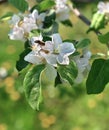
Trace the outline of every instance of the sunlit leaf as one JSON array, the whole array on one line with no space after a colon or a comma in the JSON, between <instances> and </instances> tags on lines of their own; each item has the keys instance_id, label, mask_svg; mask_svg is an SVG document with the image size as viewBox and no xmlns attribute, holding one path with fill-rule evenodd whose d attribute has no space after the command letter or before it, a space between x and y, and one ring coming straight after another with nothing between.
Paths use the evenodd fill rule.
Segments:
<instances>
[{"instance_id":1,"label":"sunlit leaf","mask_svg":"<svg viewBox=\"0 0 109 130\"><path fill-rule=\"evenodd\" d=\"M24 85L24 90L27 100L31 107L35 110L39 110L39 105L41 101L42 97L41 88L41 79L40 81L41 77L41 74L45 67L45 65L39 65L35 66L27 72L26 76L25 77L23 87Z\"/></svg>"},{"instance_id":2,"label":"sunlit leaf","mask_svg":"<svg viewBox=\"0 0 109 130\"><path fill-rule=\"evenodd\" d=\"M63 81L66 81L70 83L70 85L73 85L74 84L74 80L77 76L77 74L78 72L76 67L73 61L70 61L70 64L65 66L66 65L60 65L58 68L58 72L60 76Z\"/></svg>"},{"instance_id":3,"label":"sunlit leaf","mask_svg":"<svg viewBox=\"0 0 109 130\"><path fill-rule=\"evenodd\" d=\"M82 39L84 40L80 40L76 45L77 48L83 48L88 46L89 44L90 46L91 41L88 39Z\"/></svg>"},{"instance_id":4,"label":"sunlit leaf","mask_svg":"<svg viewBox=\"0 0 109 130\"><path fill-rule=\"evenodd\" d=\"M12 12L7 12L7 13L0 17L0 21L5 21L10 19L13 14Z\"/></svg>"},{"instance_id":5,"label":"sunlit leaf","mask_svg":"<svg viewBox=\"0 0 109 130\"><path fill-rule=\"evenodd\" d=\"M43 0L43 1L33 7L32 10L36 9L40 12L45 11L49 9L55 5L55 1L53 0Z\"/></svg>"},{"instance_id":6,"label":"sunlit leaf","mask_svg":"<svg viewBox=\"0 0 109 130\"><path fill-rule=\"evenodd\" d=\"M11 3L13 5L22 12L25 12L25 10L28 10L28 2L27 4L26 0L8 0L10 4Z\"/></svg>"}]
</instances>

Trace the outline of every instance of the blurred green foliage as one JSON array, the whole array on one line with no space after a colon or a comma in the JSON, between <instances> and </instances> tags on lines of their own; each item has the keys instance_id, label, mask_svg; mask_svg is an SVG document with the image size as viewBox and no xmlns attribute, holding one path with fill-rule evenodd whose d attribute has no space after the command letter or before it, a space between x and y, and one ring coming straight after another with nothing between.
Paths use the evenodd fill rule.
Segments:
<instances>
[{"instance_id":1,"label":"blurred green foliage","mask_svg":"<svg viewBox=\"0 0 109 130\"><path fill-rule=\"evenodd\" d=\"M23 92L22 83L22 78L17 72L15 68L15 61L17 61L19 57L18 56L22 51L23 47L23 43L16 41L10 41L7 35L9 31L8 23L1 23L0 26L0 68L5 68L7 72L7 76L0 79L0 130L108 130L109 114L109 99L108 101L109 88L107 87L104 92L98 95L87 95L86 93L84 84L80 84L76 86L71 87L66 84L63 86L58 86L57 88L53 88L51 82L47 82L46 77L44 77L43 88L43 95L44 100L40 107L40 111L33 111L28 105ZM86 34L88 27L74 16L72 14L71 19L73 23L73 28L67 28L60 24L60 32L62 35L63 39L69 38L79 40L83 38L90 38L92 43L91 48L92 52L96 54L97 52L101 52L106 53L106 49L104 45L101 45L98 41L96 36L93 32ZM95 7L94 3L89 5L84 7L85 8L80 8L81 12L85 14L90 20L92 11ZM13 8L7 4L2 4L4 5L0 5L0 15L13 10ZM14 9L15 13L17 11ZM49 87L47 87L49 83Z\"/></svg>"}]
</instances>

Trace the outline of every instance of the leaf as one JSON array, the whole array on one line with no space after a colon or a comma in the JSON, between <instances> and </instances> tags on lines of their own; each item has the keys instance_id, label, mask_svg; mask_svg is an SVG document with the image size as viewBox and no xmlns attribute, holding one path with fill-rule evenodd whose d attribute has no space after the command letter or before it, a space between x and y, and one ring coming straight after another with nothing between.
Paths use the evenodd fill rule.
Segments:
<instances>
[{"instance_id":1,"label":"leaf","mask_svg":"<svg viewBox=\"0 0 109 130\"><path fill-rule=\"evenodd\" d=\"M40 12L42 12L48 10L55 5L55 4L54 0L43 0L43 1L36 5L31 9L31 11L35 9L36 9Z\"/></svg>"},{"instance_id":2,"label":"leaf","mask_svg":"<svg viewBox=\"0 0 109 130\"><path fill-rule=\"evenodd\" d=\"M44 22L43 25L44 23L43 27L46 28L50 28L48 27L52 26L53 22L54 22L56 17L56 13L54 12L50 12L45 18Z\"/></svg>"},{"instance_id":3,"label":"leaf","mask_svg":"<svg viewBox=\"0 0 109 130\"><path fill-rule=\"evenodd\" d=\"M109 60L102 59L98 59L94 61L92 65L91 69L89 73L88 78L86 82L87 93L90 94L97 94L103 91L105 87L105 86L109 81Z\"/></svg>"},{"instance_id":4,"label":"leaf","mask_svg":"<svg viewBox=\"0 0 109 130\"><path fill-rule=\"evenodd\" d=\"M80 41L76 44L76 48L83 48L88 46L91 42L89 39L84 39Z\"/></svg>"},{"instance_id":5,"label":"leaf","mask_svg":"<svg viewBox=\"0 0 109 130\"><path fill-rule=\"evenodd\" d=\"M32 49L28 48L26 49L20 54L19 59L16 63L16 68L19 72L20 71L26 67L29 63L30 62L25 61L24 58L31 50Z\"/></svg>"},{"instance_id":6,"label":"leaf","mask_svg":"<svg viewBox=\"0 0 109 130\"><path fill-rule=\"evenodd\" d=\"M52 26L50 28L46 29L43 30L43 34L46 35L50 35L54 33L58 33L59 26L57 22L53 22Z\"/></svg>"},{"instance_id":7,"label":"leaf","mask_svg":"<svg viewBox=\"0 0 109 130\"><path fill-rule=\"evenodd\" d=\"M31 107L35 110L39 110L39 106L42 98L41 87L41 76L43 69L44 71L45 65L42 64L41 66L41 64L33 67L32 68L32 69L28 71L25 77L23 85L25 94L28 102Z\"/></svg>"},{"instance_id":8,"label":"leaf","mask_svg":"<svg viewBox=\"0 0 109 130\"><path fill-rule=\"evenodd\" d=\"M72 27L73 26L70 20L64 20L66 21L61 21L62 24L66 26Z\"/></svg>"},{"instance_id":9,"label":"leaf","mask_svg":"<svg viewBox=\"0 0 109 130\"><path fill-rule=\"evenodd\" d=\"M0 21L3 21L8 20L12 17L10 16L13 16L13 13L11 12L7 12L7 13L0 17Z\"/></svg>"},{"instance_id":10,"label":"leaf","mask_svg":"<svg viewBox=\"0 0 109 130\"><path fill-rule=\"evenodd\" d=\"M25 10L28 10L28 3L24 0L8 0L10 4L11 3L13 5L22 12L25 12Z\"/></svg>"},{"instance_id":11,"label":"leaf","mask_svg":"<svg viewBox=\"0 0 109 130\"><path fill-rule=\"evenodd\" d=\"M55 79L55 87L60 84L62 84L61 78L58 72L57 75Z\"/></svg>"},{"instance_id":12,"label":"leaf","mask_svg":"<svg viewBox=\"0 0 109 130\"><path fill-rule=\"evenodd\" d=\"M67 81L71 84L69 85L72 85L74 84L74 80L77 76L77 74L78 72L76 67L73 61L70 61L70 64L65 66L66 65L61 65L57 68L59 69L57 70L60 76L63 81Z\"/></svg>"},{"instance_id":13,"label":"leaf","mask_svg":"<svg viewBox=\"0 0 109 130\"><path fill-rule=\"evenodd\" d=\"M103 35L99 35L98 38L98 40L102 43L106 44L109 43L109 32L107 32L107 33Z\"/></svg>"},{"instance_id":14,"label":"leaf","mask_svg":"<svg viewBox=\"0 0 109 130\"><path fill-rule=\"evenodd\" d=\"M96 31L105 27L106 22L105 21L105 14L100 13L96 12L93 16L90 27L89 28L87 32L88 33L91 31Z\"/></svg>"}]
</instances>

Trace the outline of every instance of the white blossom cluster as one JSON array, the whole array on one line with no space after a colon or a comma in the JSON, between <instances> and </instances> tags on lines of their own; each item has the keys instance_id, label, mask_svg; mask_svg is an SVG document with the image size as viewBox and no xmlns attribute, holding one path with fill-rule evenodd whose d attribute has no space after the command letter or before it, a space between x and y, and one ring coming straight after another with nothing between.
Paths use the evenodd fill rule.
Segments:
<instances>
[{"instance_id":1,"label":"white blossom cluster","mask_svg":"<svg viewBox=\"0 0 109 130\"><path fill-rule=\"evenodd\" d=\"M18 40L25 41L27 39L30 32L31 31L34 29L41 29L43 26L43 22L45 18L46 14L44 13L38 14L38 11L36 10L34 10L31 14L23 16L23 14L15 15L17 14L13 15L13 16L11 20L9 22L11 26L12 29L9 34L8 33L10 39L14 40Z\"/></svg>"},{"instance_id":2,"label":"white blossom cluster","mask_svg":"<svg viewBox=\"0 0 109 130\"><path fill-rule=\"evenodd\" d=\"M101 1L99 2L97 8L98 6L98 13L103 14L109 14L109 2L105 3Z\"/></svg>"},{"instance_id":3,"label":"white blossom cluster","mask_svg":"<svg viewBox=\"0 0 109 130\"><path fill-rule=\"evenodd\" d=\"M35 64L40 64L46 62L49 64L50 64L56 67L58 62L58 64L60 64L64 65L68 65L69 64L69 60L68 56L75 52L75 48L73 44L74 43L66 42L62 42L62 40L59 34L58 33L51 35L52 39L53 40L49 41L43 42L43 37L41 35L38 37L32 37L31 40L31 44L32 50L27 56L26 55L24 59L29 62Z\"/></svg>"},{"instance_id":4,"label":"white blossom cluster","mask_svg":"<svg viewBox=\"0 0 109 130\"><path fill-rule=\"evenodd\" d=\"M45 19L46 15L46 13L40 13L40 15L36 9L32 11L32 13L24 15L24 14L13 15L11 20L9 21L11 28L11 30L9 34L8 35L11 40L19 40L24 41L28 40L30 44L31 50L31 52L27 54L24 58L24 60L30 63L35 64L40 64L47 63L57 68L58 64L65 65L69 65L69 56L75 52L76 50L72 42L63 42L61 38L59 33L52 34L50 35L51 39L52 40L44 40L42 35L41 32L39 36L33 36L29 37L30 32L35 29L42 30L43 30L43 23ZM77 66L78 70L78 75L76 79L75 78L75 83L79 83L83 81L84 76L84 72L87 70L89 71L90 69L89 60L91 56L91 53L86 49L84 49L82 58L80 55L74 57L74 60ZM56 19L60 21L63 21L69 18L69 9L67 5L67 0L55 0L56 6L55 4ZM99 3L99 8L101 11L100 5Z\"/></svg>"}]
</instances>

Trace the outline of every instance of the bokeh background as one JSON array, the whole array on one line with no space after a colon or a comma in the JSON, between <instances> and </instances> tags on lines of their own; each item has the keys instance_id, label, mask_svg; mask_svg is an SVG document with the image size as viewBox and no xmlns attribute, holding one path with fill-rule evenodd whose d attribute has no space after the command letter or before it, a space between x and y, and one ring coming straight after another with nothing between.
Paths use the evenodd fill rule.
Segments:
<instances>
[{"instance_id":1,"label":"bokeh background","mask_svg":"<svg viewBox=\"0 0 109 130\"><path fill-rule=\"evenodd\" d=\"M70 87L71 86L59 86L55 88L49 83L45 79L43 90L43 94L44 100L40 107L40 111L35 111L31 109L26 100L23 92L22 83L22 77L19 76L17 71L15 67L16 61L18 60L19 56L23 49L23 43L18 41L12 41L8 39L9 27L8 22L3 22L5 23L0 23L0 130L109 130L109 85L107 85L106 89L101 94L95 95L87 95L85 85L84 83ZM86 34L88 27L74 15L72 14L70 18L73 24L73 28L67 27L60 24L60 33L64 40L69 38L79 40L83 38L91 38L91 45L90 50L95 54L98 52L106 53L107 51L106 47L98 42L97 37L93 32ZM79 9L87 18L92 19L92 13L96 6L96 2L86 3L79 1L79 3L76 3ZM7 12L18 12L16 9L7 3L2 3L0 6L0 17ZM107 28L103 29L102 32L105 32L109 30L109 25Z\"/></svg>"}]
</instances>

